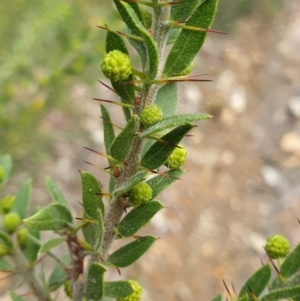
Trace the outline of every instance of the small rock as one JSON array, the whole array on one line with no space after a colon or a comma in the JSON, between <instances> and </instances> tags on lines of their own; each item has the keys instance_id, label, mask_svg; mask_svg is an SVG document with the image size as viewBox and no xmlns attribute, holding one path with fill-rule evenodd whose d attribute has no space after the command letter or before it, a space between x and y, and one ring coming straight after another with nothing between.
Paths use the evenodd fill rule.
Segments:
<instances>
[{"instance_id":1,"label":"small rock","mask_svg":"<svg viewBox=\"0 0 300 301\"><path fill-rule=\"evenodd\" d=\"M298 132L293 131L285 134L283 136L280 142L280 146L282 150L288 152L292 153L296 155L300 155L300 133Z\"/></svg>"},{"instance_id":2,"label":"small rock","mask_svg":"<svg viewBox=\"0 0 300 301\"><path fill-rule=\"evenodd\" d=\"M279 185L281 181L281 176L278 170L275 168L271 166L263 166L261 170L261 173L263 178L267 185L274 187Z\"/></svg>"},{"instance_id":3,"label":"small rock","mask_svg":"<svg viewBox=\"0 0 300 301\"><path fill-rule=\"evenodd\" d=\"M300 96L292 96L288 101L288 109L289 111L294 117L299 118L300 118Z\"/></svg>"}]
</instances>

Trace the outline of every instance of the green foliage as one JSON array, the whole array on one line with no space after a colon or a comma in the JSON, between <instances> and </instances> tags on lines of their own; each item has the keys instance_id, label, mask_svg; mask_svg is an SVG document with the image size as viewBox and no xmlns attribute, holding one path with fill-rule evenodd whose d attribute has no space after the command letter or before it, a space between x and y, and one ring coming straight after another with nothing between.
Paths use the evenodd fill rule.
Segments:
<instances>
[{"instance_id":1,"label":"green foliage","mask_svg":"<svg viewBox=\"0 0 300 301\"><path fill-rule=\"evenodd\" d=\"M114 266L119 267L126 267L130 265L140 258L151 246L156 240L158 238L156 238L152 236L146 236L137 239L130 243L122 247L114 252L108 257L107 261Z\"/></svg>"},{"instance_id":2,"label":"green foliage","mask_svg":"<svg viewBox=\"0 0 300 301\"><path fill-rule=\"evenodd\" d=\"M133 289L129 281L115 281L113 282L105 282L104 285L104 294L105 296L117 299L125 297L133 293Z\"/></svg>"},{"instance_id":3,"label":"green foliage","mask_svg":"<svg viewBox=\"0 0 300 301\"><path fill-rule=\"evenodd\" d=\"M86 294L87 298L97 301L101 299L104 293L104 282L103 278L105 273L107 269L102 265L98 263L93 263L89 266L87 276L87 284L86 289L87 293Z\"/></svg>"},{"instance_id":4,"label":"green foliage","mask_svg":"<svg viewBox=\"0 0 300 301\"><path fill-rule=\"evenodd\" d=\"M54 248L58 246L65 241L63 240L65 239L58 237L60 238L55 238L51 239L42 245L39 250L38 254L42 254L49 251Z\"/></svg>"},{"instance_id":5,"label":"green foliage","mask_svg":"<svg viewBox=\"0 0 300 301\"><path fill-rule=\"evenodd\" d=\"M67 207L69 206L63 194L63 193L58 187L52 179L48 176L46 179L46 184L48 191L54 202L58 203Z\"/></svg>"}]
</instances>

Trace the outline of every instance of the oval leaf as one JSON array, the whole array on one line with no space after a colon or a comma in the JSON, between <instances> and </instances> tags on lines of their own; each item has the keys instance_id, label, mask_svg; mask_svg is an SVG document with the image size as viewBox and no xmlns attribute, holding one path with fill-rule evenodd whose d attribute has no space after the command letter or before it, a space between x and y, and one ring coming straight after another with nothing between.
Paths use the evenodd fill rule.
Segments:
<instances>
[{"instance_id":1,"label":"oval leaf","mask_svg":"<svg viewBox=\"0 0 300 301\"><path fill-rule=\"evenodd\" d=\"M15 198L13 206L11 210L11 212L17 213L20 217L22 219L24 219L26 217L28 206L30 201L31 191L31 180L27 180L21 187L18 192Z\"/></svg>"},{"instance_id":2,"label":"oval leaf","mask_svg":"<svg viewBox=\"0 0 300 301\"><path fill-rule=\"evenodd\" d=\"M101 105L101 111L103 119L103 124L104 138L104 142L107 155L111 154L109 153L110 147L112 143L115 138L115 135L113 126L111 123L111 119L110 115L108 111L104 105Z\"/></svg>"},{"instance_id":3,"label":"oval leaf","mask_svg":"<svg viewBox=\"0 0 300 301\"><path fill-rule=\"evenodd\" d=\"M141 132L140 137L142 138L148 136L157 132L163 131L167 129L182 125L187 124L191 122L210 118L213 116L206 114L184 114L182 115L176 115L167 117L162 119L155 124Z\"/></svg>"},{"instance_id":4,"label":"oval leaf","mask_svg":"<svg viewBox=\"0 0 300 301\"><path fill-rule=\"evenodd\" d=\"M82 227L82 229L85 241L92 246L93 246L97 237L96 221L93 219L84 211L83 216L83 220L84 224Z\"/></svg>"},{"instance_id":5,"label":"oval leaf","mask_svg":"<svg viewBox=\"0 0 300 301\"><path fill-rule=\"evenodd\" d=\"M98 210L98 218L96 222L95 228L96 232L96 239L94 245L94 252L96 253L100 253L101 248L103 240L104 228L104 223L102 214Z\"/></svg>"},{"instance_id":6,"label":"oval leaf","mask_svg":"<svg viewBox=\"0 0 300 301\"><path fill-rule=\"evenodd\" d=\"M29 263L32 263L36 261L38 256L38 252L40 248L41 243L40 245L38 242L40 239L40 231L35 230L33 229L29 229L27 235L26 245L24 250L23 251Z\"/></svg>"},{"instance_id":7,"label":"oval leaf","mask_svg":"<svg viewBox=\"0 0 300 301\"><path fill-rule=\"evenodd\" d=\"M12 167L12 159L10 155L9 154L5 154L0 156L0 166L4 169L5 175L4 173L4 177L0 183L0 187L1 186L5 184L6 184L9 179Z\"/></svg>"},{"instance_id":8,"label":"oval leaf","mask_svg":"<svg viewBox=\"0 0 300 301\"><path fill-rule=\"evenodd\" d=\"M82 185L82 196L83 206L87 214L93 218L97 220L98 220L98 208L101 212L104 217L104 205L102 201L102 194L101 196L102 191L97 179L91 174L87 172L80 172L81 179Z\"/></svg>"},{"instance_id":9,"label":"oval leaf","mask_svg":"<svg viewBox=\"0 0 300 301\"><path fill-rule=\"evenodd\" d=\"M194 126L187 124L186 125L180 126L176 128L162 137L161 138L162 141L165 141L165 143L158 141L154 143L143 157L140 164L144 167L150 169L155 169L163 165L170 155L176 146L181 140Z\"/></svg>"},{"instance_id":10,"label":"oval leaf","mask_svg":"<svg viewBox=\"0 0 300 301\"><path fill-rule=\"evenodd\" d=\"M282 264L280 270L281 275L286 278L288 278L295 274L300 268L300 244L298 244L293 250L285 259Z\"/></svg>"},{"instance_id":11,"label":"oval leaf","mask_svg":"<svg viewBox=\"0 0 300 301\"><path fill-rule=\"evenodd\" d=\"M300 295L300 285L298 285L296 286L283 288L271 291L260 299L260 301L274 301L291 298L295 297Z\"/></svg>"},{"instance_id":12,"label":"oval leaf","mask_svg":"<svg viewBox=\"0 0 300 301\"><path fill-rule=\"evenodd\" d=\"M69 210L64 206L57 203L56 204L52 204L40 210L32 216L24 220L24 221L28 228L35 229L35 230L44 231L51 230L56 231L66 229L72 221L72 216Z\"/></svg>"},{"instance_id":13,"label":"oval leaf","mask_svg":"<svg viewBox=\"0 0 300 301\"><path fill-rule=\"evenodd\" d=\"M134 241L122 247L109 256L108 261L110 263L115 266L120 267L126 267L130 265L141 257L151 246L156 240L158 238L156 238L152 236L147 236L136 239L135 241Z\"/></svg>"},{"instance_id":14,"label":"oval leaf","mask_svg":"<svg viewBox=\"0 0 300 301\"><path fill-rule=\"evenodd\" d=\"M137 34L143 38L145 44L148 51L149 66L149 70L147 72L148 76L150 80L154 80L157 74L158 68L158 52L156 44L151 36L144 27L141 21L138 17L135 11L130 4L122 1L120 2L124 9L124 15L120 15L124 18L124 20L128 27L132 30L134 34Z\"/></svg>"},{"instance_id":15,"label":"oval leaf","mask_svg":"<svg viewBox=\"0 0 300 301\"><path fill-rule=\"evenodd\" d=\"M121 186L114 190L114 195L118 195L123 194L126 192L127 192L137 184L142 181L147 177L149 173L146 171L139 171L122 184Z\"/></svg>"},{"instance_id":16,"label":"oval leaf","mask_svg":"<svg viewBox=\"0 0 300 301\"><path fill-rule=\"evenodd\" d=\"M172 20L176 20L180 21L183 20L187 20L189 17L200 3L200 0L181 0L179 4L172 6L171 12L171 16Z\"/></svg>"},{"instance_id":17,"label":"oval leaf","mask_svg":"<svg viewBox=\"0 0 300 301\"><path fill-rule=\"evenodd\" d=\"M268 263L254 273L245 283L242 287L238 296L240 298L247 294L248 294L250 300L254 300L252 296L251 295L250 290L257 297L260 295L267 286L270 280L271 276L271 269Z\"/></svg>"},{"instance_id":18,"label":"oval leaf","mask_svg":"<svg viewBox=\"0 0 300 301\"><path fill-rule=\"evenodd\" d=\"M104 295L108 297L118 299L126 297L133 293L134 291L131 284L127 281L116 281L112 282L104 282Z\"/></svg>"},{"instance_id":19,"label":"oval leaf","mask_svg":"<svg viewBox=\"0 0 300 301\"><path fill-rule=\"evenodd\" d=\"M157 196L170 185L184 174L184 171L180 169L172 169L174 170L170 170L163 175L159 175L155 177L154 177L146 182L152 189L152 197L153 199Z\"/></svg>"},{"instance_id":20,"label":"oval leaf","mask_svg":"<svg viewBox=\"0 0 300 301\"><path fill-rule=\"evenodd\" d=\"M163 73L165 77L169 77L180 74L193 60L199 51L203 44L207 33L203 31L195 31L188 29L182 29L181 33L175 42L167 58L164 69ZM190 26L195 27L209 29L216 13L218 0L207 0L200 5L198 7L193 14L186 23L186 26Z\"/></svg>"},{"instance_id":21,"label":"oval leaf","mask_svg":"<svg viewBox=\"0 0 300 301\"><path fill-rule=\"evenodd\" d=\"M13 292L9 292L9 295L12 301L27 301L15 293Z\"/></svg>"},{"instance_id":22,"label":"oval leaf","mask_svg":"<svg viewBox=\"0 0 300 301\"><path fill-rule=\"evenodd\" d=\"M94 301L101 300L104 292L104 285L103 276L107 269L102 265L98 263L93 263L89 266L87 275L86 292L86 297L89 299L96 300Z\"/></svg>"},{"instance_id":23,"label":"oval leaf","mask_svg":"<svg viewBox=\"0 0 300 301\"><path fill-rule=\"evenodd\" d=\"M110 153L113 158L121 162L125 160L127 154L131 147L134 136L137 132L139 125L139 118L137 115L133 115L125 127L121 132L115 139L112 144L110 149Z\"/></svg>"},{"instance_id":24,"label":"oval leaf","mask_svg":"<svg viewBox=\"0 0 300 301\"><path fill-rule=\"evenodd\" d=\"M146 225L156 213L164 207L162 204L156 201L151 201L147 203L139 206L131 210L122 220L119 224L118 227L118 231L121 236L125 237L129 237L133 235L140 229Z\"/></svg>"},{"instance_id":25,"label":"oval leaf","mask_svg":"<svg viewBox=\"0 0 300 301\"><path fill-rule=\"evenodd\" d=\"M55 238L51 239L40 247L38 254L41 254L49 251L54 248L58 246L65 241L63 238L59 237L57 238Z\"/></svg>"},{"instance_id":26,"label":"oval leaf","mask_svg":"<svg viewBox=\"0 0 300 301\"><path fill-rule=\"evenodd\" d=\"M170 83L163 85L158 91L155 100L155 104L159 106L161 109L163 113L164 118L175 115L177 111L178 98L178 94L177 83Z\"/></svg>"},{"instance_id":27,"label":"oval leaf","mask_svg":"<svg viewBox=\"0 0 300 301\"><path fill-rule=\"evenodd\" d=\"M46 180L46 184L48 191L54 202L58 203L67 207L69 207L67 202L61 190L49 176L47 176Z\"/></svg>"}]
</instances>

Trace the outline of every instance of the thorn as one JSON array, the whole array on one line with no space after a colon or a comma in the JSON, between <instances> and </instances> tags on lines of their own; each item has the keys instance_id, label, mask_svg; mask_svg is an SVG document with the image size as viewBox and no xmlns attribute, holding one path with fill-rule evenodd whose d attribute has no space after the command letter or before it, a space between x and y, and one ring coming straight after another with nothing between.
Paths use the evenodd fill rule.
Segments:
<instances>
[{"instance_id":1,"label":"thorn","mask_svg":"<svg viewBox=\"0 0 300 301\"><path fill-rule=\"evenodd\" d=\"M199 27L184 25L179 24L178 21L174 21L176 22L169 22L169 26L171 27L180 28L188 30L201 32L212 33L223 34L227 34L226 32L210 29L203 28Z\"/></svg>"},{"instance_id":2,"label":"thorn","mask_svg":"<svg viewBox=\"0 0 300 301\"><path fill-rule=\"evenodd\" d=\"M231 282L231 286L234 293L236 296L236 292L233 282Z\"/></svg>"},{"instance_id":3,"label":"thorn","mask_svg":"<svg viewBox=\"0 0 300 301\"><path fill-rule=\"evenodd\" d=\"M300 224L300 219L298 217L297 219L299 224Z\"/></svg>"},{"instance_id":4,"label":"thorn","mask_svg":"<svg viewBox=\"0 0 300 301\"><path fill-rule=\"evenodd\" d=\"M259 299L257 297L249 286L247 286L248 289L252 298L254 298L252 299L256 301Z\"/></svg>"},{"instance_id":5,"label":"thorn","mask_svg":"<svg viewBox=\"0 0 300 301\"><path fill-rule=\"evenodd\" d=\"M116 267L117 270L119 275L121 275L121 271L119 267Z\"/></svg>"},{"instance_id":6,"label":"thorn","mask_svg":"<svg viewBox=\"0 0 300 301\"><path fill-rule=\"evenodd\" d=\"M97 81L99 82L105 87L114 93L117 94L115 90L114 89L103 82L99 80Z\"/></svg>"},{"instance_id":7,"label":"thorn","mask_svg":"<svg viewBox=\"0 0 300 301\"><path fill-rule=\"evenodd\" d=\"M232 296L226 284L224 279L222 279L223 283L224 286L226 290L228 295L229 295L229 298L232 299Z\"/></svg>"},{"instance_id":8,"label":"thorn","mask_svg":"<svg viewBox=\"0 0 300 301\"><path fill-rule=\"evenodd\" d=\"M121 130L124 129L122 127L117 125L113 123L109 120L101 116L99 116L100 118L109 124Z\"/></svg>"},{"instance_id":9,"label":"thorn","mask_svg":"<svg viewBox=\"0 0 300 301\"><path fill-rule=\"evenodd\" d=\"M116 33L122 36L124 36L130 39L131 39L143 42L144 40L143 38L133 35L128 34L123 32L117 31L116 32Z\"/></svg>"},{"instance_id":10,"label":"thorn","mask_svg":"<svg viewBox=\"0 0 300 301\"><path fill-rule=\"evenodd\" d=\"M174 2L161 2L157 5L163 7L163 6L176 5L184 3L180 1L181 2L172 1Z\"/></svg>"},{"instance_id":11,"label":"thorn","mask_svg":"<svg viewBox=\"0 0 300 301\"><path fill-rule=\"evenodd\" d=\"M275 270L278 276L278 277L282 277L280 272L276 266L273 260L269 254L268 253L266 249L265 250L265 246L264 249L268 257L270 262L271 262L271 264Z\"/></svg>"},{"instance_id":12,"label":"thorn","mask_svg":"<svg viewBox=\"0 0 300 301\"><path fill-rule=\"evenodd\" d=\"M108 174L112 176L114 175L110 172L104 169L99 166L87 161L82 161L85 163L91 165L91 166L100 170L107 173ZM101 185L100 185L101 187L103 186Z\"/></svg>"},{"instance_id":13,"label":"thorn","mask_svg":"<svg viewBox=\"0 0 300 301\"><path fill-rule=\"evenodd\" d=\"M84 146L82 147L85 148L85 149L95 153L108 159L109 160L111 160L117 162L117 161L110 156L109 156L105 154L92 149Z\"/></svg>"},{"instance_id":14,"label":"thorn","mask_svg":"<svg viewBox=\"0 0 300 301\"><path fill-rule=\"evenodd\" d=\"M122 102L118 101L109 100L97 98L94 98L92 99L100 102L103 102L113 104L120 106L129 108L133 108L133 106L129 104L126 104Z\"/></svg>"}]
</instances>

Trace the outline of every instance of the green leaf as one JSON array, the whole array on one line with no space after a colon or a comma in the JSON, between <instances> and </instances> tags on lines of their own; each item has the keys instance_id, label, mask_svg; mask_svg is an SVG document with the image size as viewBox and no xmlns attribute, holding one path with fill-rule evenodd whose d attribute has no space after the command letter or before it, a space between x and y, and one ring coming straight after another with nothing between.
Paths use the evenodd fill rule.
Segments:
<instances>
[{"instance_id":1,"label":"green leaf","mask_svg":"<svg viewBox=\"0 0 300 301\"><path fill-rule=\"evenodd\" d=\"M137 184L147 178L147 177L149 173L148 171L140 171L138 172L132 176L120 186L116 189L114 191L114 195L118 195L123 194L126 192L127 192Z\"/></svg>"},{"instance_id":2,"label":"green leaf","mask_svg":"<svg viewBox=\"0 0 300 301\"><path fill-rule=\"evenodd\" d=\"M60 264L56 264L56 265L51 274L48 281L48 284L50 288L50 291L54 291L58 289L63 283L66 279L67 278L67 274L65 270ZM61 262L67 266L70 265L71 261L70 257L69 255L65 255L60 258Z\"/></svg>"},{"instance_id":3,"label":"green leaf","mask_svg":"<svg viewBox=\"0 0 300 301\"><path fill-rule=\"evenodd\" d=\"M2 257L0 257L0 271L12 271L14 269L9 262L8 262Z\"/></svg>"},{"instance_id":4,"label":"green leaf","mask_svg":"<svg viewBox=\"0 0 300 301\"><path fill-rule=\"evenodd\" d=\"M214 297L211 301L222 301L222 296L223 295L219 294L218 295Z\"/></svg>"},{"instance_id":5,"label":"green leaf","mask_svg":"<svg viewBox=\"0 0 300 301\"><path fill-rule=\"evenodd\" d=\"M133 39L128 38L129 43L133 46L139 55L141 59L143 71L145 72L145 70L147 59L147 50L144 43ZM132 31L126 26L125 25L124 32L130 35L134 35Z\"/></svg>"},{"instance_id":6,"label":"green leaf","mask_svg":"<svg viewBox=\"0 0 300 301\"><path fill-rule=\"evenodd\" d=\"M249 299L249 295L248 294L244 295L244 296L237 299L235 300L238 301L248 301Z\"/></svg>"},{"instance_id":7,"label":"green leaf","mask_svg":"<svg viewBox=\"0 0 300 301\"><path fill-rule=\"evenodd\" d=\"M141 21L136 14L136 13L130 4L125 2L121 1L121 5L122 5L124 10L124 14L122 15L121 15L124 21L134 34L136 34L142 37L148 51L149 67L148 74L148 78L151 80L155 79L158 69L158 52L156 44L151 36L148 32L144 27Z\"/></svg>"},{"instance_id":8,"label":"green leaf","mask_svg":"<svg viewBox=\"0 0 300 301\"><path fill-rule=\"evenodd\" d=\"M155 124L146 129L140 133L140 137L142 138L148 136L157 132L163 131L170 128L182 125L187 124L194 121L206 119L213 117L207 114L182 114L184 115L179 115L169 116L165 118L162 119Z\"/></svg>"},{"instance_id":9,"label":"green leaf","mask_svg":"<svg viewBox=\"0 0 300 301\"><path fill-rule=\"evenodd\" d=\"M152 178L146 182L152 189L152 197L153 199L169 186L175 181L178 180L175 178L180 178L184 173L184 171L180 169L174 169L166 172L165 175L159 175L155 177Z\"/></svg>"},{"instance_id":10,"label":"green leaf","mask_svg":"<svg viewBox=\"0 0 300 301\"><path fill-rule=\"evenodd\" d=\"M98 218L95 225L95 229L96 239L95 239L93 247L94 247L94 252L96 253L100 253L103 240L104 230L104 224L103 217L100 211L98 214Z\"/></svg>"},{"instance_id":11,"label":"green leaf","mask_svg":"<svg viewBox=\"0 0 300 301\"><path fill-rule=\"evenodd\" d=\"M62 230L68 228L70 223L72 222L72 216L69 210L64 206L60 204L56 203L48 206L40 210L35 214L28 218L23 220L29 228L41 231L53 230L54 231Z\"/></svg>"},{"instance_id":12,"label":"green leaf","mask_svg":"<svg viewBox=\"0 0 300 301\"><path fill-rule=\"evenodd\" d=\"M104 266L98 263L93 263L89 266L88 270L86 288L86 297L89 299L96 300L94 301L101 300L104 292L104 285L103 276L104 274L107 270Z\"/></svg>"},{"instance_id":13,"label":"green leaf","mask_svg":"<svg viewBox=\"0 0 300 301\"><path fill-rule=\"evenodd\" d=\"M97 179L91 174L87 172L80 172L81 179L82 183L82 196L83 206L87 214L93 218L97 220L98 220L98 210L102 211L101 212L104 217L104 205L102 201L102 194L101 196L102 191Z\"/></svg>"},{"instance_id":14,"label":"green leaf","mask_svg":"<svg viewBox=\"0 0 300 301\"><path fill-rule=\"evenodd\" d=\"M202 1L200 0L182 0L180 4L172 6L171 12L171 16L172 20L179 20L177 21L187 20L199 4Z\"/></svg>"},{"instance_id":15,"label":"green leaf","mask_svg":"<svg viewBox=\"0 0 300 301\"><path fill-rule=\"evenodd\" d=\"M170 155L176 146L181 140L194 126L187 124L178 127L168 133L160 138L167 143L163 143L159 141L155 142L143 157L140 164L144 167L150 169L155 169L163 165Z\"/></svg>"},{"instance_id":16,"label":"green leaf","mask_svg":"<svg viewBox=\"0 0 300 301\"><path fill-rule=\"evenodd\" d=\"M83 215L83 219L85 220L89 220L89 222L85 223L85 224L82 228L83 233L85 241L92 246L93 246L96 240L97 236L96 221L93 219L84 211Z\"/></svg>"},{"instance_id":17,"label":"green leaf","mask_svg":"<svg viewBox=\"0 0 300 301\"><path fill-rule=\"evenodd\" d=\"M12 167L12 159L10 155L9 154L5 154L0 156L0 166L4 169L5 175L4 173L4 177L0 183L0 187L1 186L7 183L9 179Z\"/></svg>"},{"instance_id":18,"label":"green leaf","mask_svg":"<svg viewBox=\"0 0 300 301\"><path fill-rule=\"evenodd\" d=\"M111 119L110 115L108 111L104 105L101 105L101 111L103 119L103 124L104 138L104 142L107 155L111 154L109 153L110 147L112 143L115 138L115 135L113 126L111 123Z\"/></svg>"},{"instance_id":19,"label":"green leaf","mask_svg":"<svg viewBox=\"0 0 300 301\"><path fill-rule=\"evenodd\" d=\"M300 285L295 285L297 286L283 288L275 290L274 290L263 296L260 300L261 301L274 301L291 298L296 297L300 295Z\"/></svg>"},{"instance_id":20,"label":"green leaf","mask_svg":"<svg viewBox=\"0 0 300 301\"><path fill-rule=\"evenodd\" d=\"M167 58L164 69L163 73L164 77L171 77L174 75L180 74L193 60L199 51L203 44L205 40L207 33L202 31L196 31L188 29L182 29L181 33L176 40ZM209 29L212 23L217 10L217 6L218 0L207 0L200 5L199 5L195 11L186 23L186 26L190 26L195 27Z\"/></svg>"},{"instance_id":21,"label":"green leaf","mask_svg":"<svg viewBox=\"0 0 300 301\"><path fill-rule=\"evenodd\" d=\"M39 240L40 238L40 232L36 230L32 229L29 229L27 235L26 245L23 251L23 252L29 263L33 263L37 260L38 254L38 252L40 248L40 244L38 244L36 240Z\"/></svg>"},{"instance_id":22,"label":"green leaf","mask_svg":"<svg viewBox=\"0 0 300 301\"><path fill-rule=\"evenodd\" d=\"M53 201L67 207L68 208L69 206L61 190L52 179L48 176L47 175L46 181L46 185L49 193L52 198Z\"/></svg>"},{"instance_id":23,"label":"green leaf","mask_svg":"<svg viewBox=\"0 0 300 301\"><path fill-rule=\"evenodd\" d=\"M0 231L0 242L2 242L8 249L12 250L14 246L13 247L13 242L9 235L6 233L2 231Z\"/></svg>"},{"instance_id":24,"label":"green leaf","mask_svg":"<svg viewBox=\"0 0 300 301\"><path fill-rule=\"evenodd\" d=\"M115 139L112 144L110 150L110 155L115 159L121 162L125 160L127 154L131 147L134 136L137 133L139 125L139 118L137 115L133 115L125 127L121 132Z\"/></svg>"},{"instance_id":25,"label":"green leaf","mask_svg":"<svg viewBox=\"0 0 300 301\"><path fill-rule=\"evenodd\" d=\"M177 83L170 83L164 85L159 89L155 99L155 104L159 106L161 109L163 113L164 118L175 115L177 111L178 98L178 94Z\"/></svg>"},{"instance_id":26,"label":"green leaf","mask_svg":"<svg viewBox=\"0 0 300 301\"><path fill-rule=\"evenodd\" d=\"M110 255L107 261L113 265L119 267L126 267L130 265L141 257L151 246L156 240L158 238L156 238L152 236L146 236L137 239L134 241L122 247Z\"/></svg>"},{"instance_id":27,"label":"green leaf","mask_svg":"<svg viewBox=\"0 0 300 301\"><path fill-rule=\"evenodd\" d=\"M258 297L263 291L266 288L271 277L271 269L269 265L270 264L267 264L263 266L252 275L245 283L242 287L238 296L239 298L245 296L243 295L248 294L250 300L254 300L250 293L250 289L254 294L254 295Z\"/></svg>"},{"instance_id":28,"label":"green leaf","mask_svg":"<svg viewBox=\"0 0 300 301\"><path fill-rule=\"evenodd\" d=\"M179 35L181 31L181 29L179 28L172 28L170 31L170 33L168 37L167 45L172 44L175 42Z\"/></svg>"},{"instance_id":29,"label":"green leaf","mask_svg":"<svg viewBox=\"0 0 300 301\"><path fill-rule=\"evenodd\" d=\"M13 292L10 292L8 293L12 301L27 301L21 297L20 296Z\"/></svg>"},{"instance_id":30,"label":"green leaf","mask_svg":"<svg viewBox=\"0 0 300 301\"><path fill-rule=\"evenodd\" d=\"M131 284L127 281L115 281L111 282L104 282L104 295L108 297L118 299L126 297L132 294L134 291Z\"/></svg>"},{"instance_id":31,"label":"green leaf","mask_svg":"<svg viewBox=\"0 0 300 301\"><path fill-rule=\"evenodd\" d=\"M123 40L118 33L115 32L111 30L109 30L107 31L106 40L106 52L109 53L109 52L114 50L118 50L128 55L129 55L129 53L125 44Z\"/></svg>"},{"instance_id":32,"label":"green leaf","mask_svg":"<svg viewBox=\"0 0 300 301\"><path fill-rule=\"evenodd\" d=\"M39 255L49 251L54 248L58 246L65 241L63 238L59 237L57 238L55 238L51 239L45 243L41 246L38 253L39 253Z\"/></svg>"},{"instance_id":33,"label":"green leaf","mask_svg":"<svg viewBox=\"0 0 300 301\"><path fill-rule=\"evenodd\" d=\"M28 206L30 201L31 191L31 180L28 180L24 183L23 183L18 192L15 198L13 206L11 210L11 212L17 213L20 217L22 219L24 219L26 217Z\"/></svg>"},{"instance_id":34,"label":"green leaf","mask_svg":"<svg viewBox=\"0 0 300 301\"><path fill-rule=\"evenodd\" d=\"M118 232L124 237L129 237L133 235L140 229L146 225L148 224L148 223L155 214L164 207L162 204L156 201L151 201L149 202L132 209L122 220L119 224L118 227Z\"/></svg>"},{"instance_id":35,"label":"green leaf","mask_svg":"<svg viewBox=\"0 0 300 301\"><path fill-rule=\"evenodd\" d=\"M280 270L280 272L283 277L288 278L295 274L300 268L300 245L299 243L285 259L282 264Z\"/></svg>"}]
</instances>

